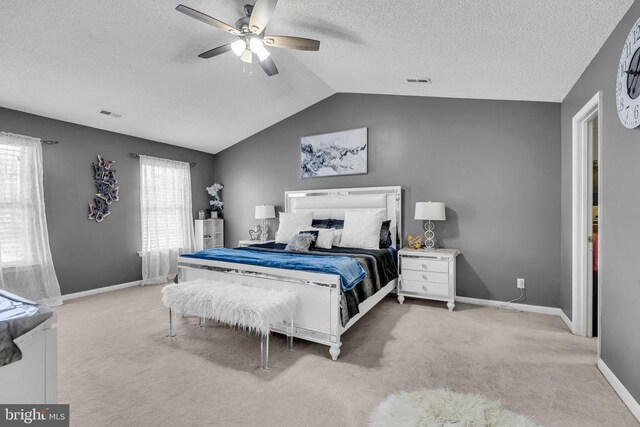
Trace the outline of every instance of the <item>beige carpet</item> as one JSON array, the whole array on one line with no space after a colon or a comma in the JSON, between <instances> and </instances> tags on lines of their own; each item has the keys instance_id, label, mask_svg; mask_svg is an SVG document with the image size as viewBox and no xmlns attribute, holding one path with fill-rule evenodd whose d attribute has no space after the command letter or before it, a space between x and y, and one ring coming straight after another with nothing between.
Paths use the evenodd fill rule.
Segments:
<instances>
[{"instance_id":1,"label":"beige carpet","mask_svg":"<svg viewBox=\"0 0 640 427\"><path fill-rule=\"evenodd\" d=\"M220 326L197 327L195 319L179 319L176 340L168 339L168 315L160 300L160 286L132 288L70 301L58 309L59 345L59 401L71 404L71 421L74 426L195 426L208 425L365 426L373 409L392 392L445 388L456 392L480 394L492 399L499 399L512 411L533 417L537 422L549 426L636 426L635 419L596 368L596 340L572 336L558 317L459 305L452 314L442 304L408 299L402 307L392 298L385 299L346 333L339 362L330 361L328 347L297 340L293 352L287 352L283 337L272 338L270 371L259 370L259 338Z\"/></svg>"}]
</instances>

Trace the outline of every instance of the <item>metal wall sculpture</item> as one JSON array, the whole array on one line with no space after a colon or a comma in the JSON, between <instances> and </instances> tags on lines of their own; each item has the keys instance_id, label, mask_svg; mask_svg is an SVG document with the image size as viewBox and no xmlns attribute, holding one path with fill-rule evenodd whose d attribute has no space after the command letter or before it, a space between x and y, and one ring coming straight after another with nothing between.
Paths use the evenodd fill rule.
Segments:
<instances>
[{"instance_id":1,"label":"metal wall sculpture","mask_svg":"<svg viewBox=\"0 0 640 427\"><path fill-rule=\"evenodd\" d=\"M93 162L92 165L94 169L94 178L98 192L94 195L93 202L89 204L89 214L88 219L98 222L102 222L104 218L110 214L110 205L114 202L119 200L118 192L120 187L115 186L118 182L115 175L116 170L112 168L115 163L114 161L106 161L99 155L97 155L98 162Z\"/></svg>"}]
</instances>

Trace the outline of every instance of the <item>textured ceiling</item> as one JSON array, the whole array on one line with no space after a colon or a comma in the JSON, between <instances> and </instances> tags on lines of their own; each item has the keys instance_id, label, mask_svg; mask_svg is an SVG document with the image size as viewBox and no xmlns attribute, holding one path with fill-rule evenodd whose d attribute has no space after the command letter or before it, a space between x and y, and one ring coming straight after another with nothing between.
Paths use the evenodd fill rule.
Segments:
<instances>
[{"instance_id":1,"label":"textured ceiling","mask_svg":"<svg viewBox=\"0 0 640 427\"><path fill-rule=\"evenodd\" d=\"M561 102L634 0L495 0L491 1L443 0L368 0L320 1L280 0L266 34L294 35L322 40L320 52L292 52L270 49L281 73L269 79L255 66L252 74L242 72L242 63L231 53L204 61L196 55L235 38L174 11L178 1L4 0L0 17L0 105L49 117L215 153L337 92L347 92ZM231 24L241 15L243 0L181 0L188 5ZM432 85L408 84L406 78L431 77ZM120 119L97 114L102 108L123 114Z\"/></svg>"},{"instance_id":2,"label":"textured ceiling","mask_svg":"<svg viewBox=\"0 0 640 427\"><path fill-rule=\"evenodd\" d=\"M335 91L344 92L561 102L632 4L634 0L412 0L397 1L379 0L360 0L321 2L304 2L305 6L294 7L282 0L283 5L276 15L270 31L294 33L306 30L322 40L321 51L316 55L294 54ZM432 85L407 84L406 78L431 77Z\"/></svg>"}]
</instances>

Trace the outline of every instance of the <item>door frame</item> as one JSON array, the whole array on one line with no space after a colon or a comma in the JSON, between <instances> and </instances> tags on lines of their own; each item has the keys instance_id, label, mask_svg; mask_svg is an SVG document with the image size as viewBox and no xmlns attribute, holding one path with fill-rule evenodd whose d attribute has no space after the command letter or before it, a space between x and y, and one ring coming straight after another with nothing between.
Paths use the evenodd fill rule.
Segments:
<instances>
[{"instance_id":1,"label":"door frame","mask_svg":"<svg viewBox=\"0 0 640 427\"><path fill-rule=\"evenodd\" d=\"M597 115L598 125L598 196L599 218L598 227L599 231L598 246L598 312L592 314L598 316L598 336L601 337L600 316L602 304L601 299L603 283L601 269L602 261L600 248L602 244L601 236L602 224L602 174L603 116L603 96L602 91L598 91L573 118L572 125L572 320L572 332L576 335L586 336L588 315L588 274L587 270L589 265L587 243L588 229L592 217L591 208L588 204L592 197L587 193L590 187L589 178L588 161L590 157L587 123ZM598 339L598 358L600 355L600 339Z\"/></svg>"}]
</instances>

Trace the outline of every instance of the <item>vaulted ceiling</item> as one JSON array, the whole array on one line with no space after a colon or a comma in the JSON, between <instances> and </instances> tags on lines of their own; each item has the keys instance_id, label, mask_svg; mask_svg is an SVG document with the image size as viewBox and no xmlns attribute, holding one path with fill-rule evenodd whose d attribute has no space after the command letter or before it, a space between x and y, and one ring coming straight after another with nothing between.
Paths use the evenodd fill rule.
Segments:
<instances>
[{"instance_id":1,"label":"vaulted ceiling","mask_svg":"<svg viewBox=\"0 0 640 427\"><path fill-rule=\"evenodd\" d=\"M254 0L180 0L172 2L164 0L59 0L55 1L4 0L0 17L0 106L85 125L214 153L238 142L337 92L561 102L634 0L448 0L325 0L280 0L266 33L321 39L320 52L287 51L270 48L281 73L269 78L255 65L243 71L242 63L231 52L205 61L196 55L236 38L175 11L178 1L233 25L242 14L243 5ZM432 84L407 83L406 78L431 78ZM103 109L122 114L121 119L98 114Z\"/></svg>"}]
</instances>

